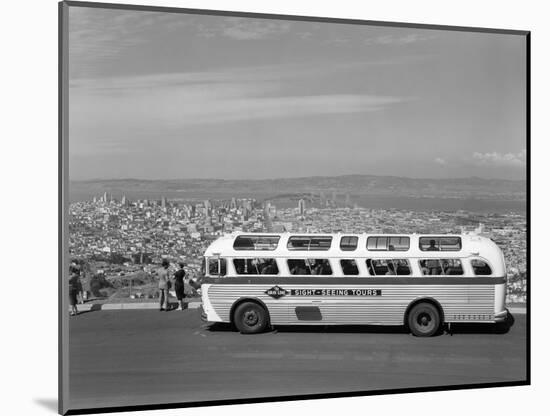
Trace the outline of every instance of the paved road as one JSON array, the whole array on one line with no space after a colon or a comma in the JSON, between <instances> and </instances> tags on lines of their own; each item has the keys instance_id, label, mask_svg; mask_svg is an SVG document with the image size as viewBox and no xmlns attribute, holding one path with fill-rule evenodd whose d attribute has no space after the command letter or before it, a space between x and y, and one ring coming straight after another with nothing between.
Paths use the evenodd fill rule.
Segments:
<instances>
[{"instance_id":1,"label":"paved road","mask_svg":"<svg viewBox=\"0 0 550 416\"><path fill-rule=\"evenodd\" d=\"M507 334L497 334L488 326L463 326L455 328L454 334L428 338L417 338L391 327L281 327L275 331L257 335L241 335L223 324L207 328L200 320L198 310L163 312L150 310L86 312L70 319L70 408L83 408L277 396L413 387L524 380L526 365L526 334L525 315L517 315L513 326Z\"/></svg>"}]
</instances>

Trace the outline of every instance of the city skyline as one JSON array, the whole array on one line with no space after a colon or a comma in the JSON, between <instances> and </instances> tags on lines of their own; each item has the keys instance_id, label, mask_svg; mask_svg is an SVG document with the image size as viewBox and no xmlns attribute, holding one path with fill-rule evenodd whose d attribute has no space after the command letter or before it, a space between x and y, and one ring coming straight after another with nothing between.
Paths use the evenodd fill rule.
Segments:
<instances>
[{"instance_id":1,"label":"city skyline","mask_svg":"<svg viewBox=\"0 0 550 416\"><path fill-rule=\"evenodd\" d=\"M222 178L239 179L370 174L423 178L478 177L524 180L526 173L525 39L513 34L481 33L294 21L71 7L69 19L69 168L71 180L122 178Z\"/></svg>"},{"instance_id":2,"label":"city skyline","mask_svg":"<svg viewBox=\"0 0 550 416\"><path fill-rule=\"evenodd\" d=\"M345 233L357 234L390 233L451 234L473 232L490 237L503 250L507 265L509 300L524 300L526 284L525 280L526 218L524 213L516 212L498 213L494 212L478 213L463 211L446 212L437 210L421 212L404 209L387 210L361 208L354 204L353 208L334 199L337 195L317 195L319 201L296 200L291 206L282 207L270 201L259 201L252 198L235 198L220 200L180 201L163 199L131 201L125 198L118 200L105 192L99 198L71 204L70 238L69 245L72 258L95 269L101 269L110 281L117 282L125 275L139 273L143 270L151 273L163 257L186 262L188 271L194 275L200 274L202 255L209 244L219 236L236 231L244 232Z\"/></svg>"}]
</instances>

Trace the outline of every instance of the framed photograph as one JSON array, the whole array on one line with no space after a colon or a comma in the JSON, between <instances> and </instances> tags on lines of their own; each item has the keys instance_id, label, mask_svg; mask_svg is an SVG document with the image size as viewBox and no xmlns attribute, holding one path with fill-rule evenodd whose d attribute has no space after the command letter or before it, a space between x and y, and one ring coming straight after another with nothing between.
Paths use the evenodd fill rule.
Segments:
<instances>
[{"instance_id":1,"label":"framed photograph","mask_svg":"<svg viewBox=\"0 0 550 416\"><path fill-rule=\"evenodd\" d=\"M59 414L71 414L525 385L530 383L529 178L529 103L530 33L526 31L432 25L65 1L59 4L60 157Z\"/></svg>"}]
</instances>

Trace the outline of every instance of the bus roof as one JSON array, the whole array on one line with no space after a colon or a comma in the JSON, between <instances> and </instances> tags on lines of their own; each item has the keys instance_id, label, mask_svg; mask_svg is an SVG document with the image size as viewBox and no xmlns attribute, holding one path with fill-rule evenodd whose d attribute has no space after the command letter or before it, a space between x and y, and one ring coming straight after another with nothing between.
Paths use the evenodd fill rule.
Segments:
<instances>
[{"instance_id":1,"label":"bus roof","mask_svg":"<svg viewBox=\"0 0 550 416\"><path fill-rule=\"evenodd\" d=\"M444 256L453 257L462 257L476 255L493 258L500 256L500 250L493 241L488 238L475 234L417 234L395 233L391 234L379 233L302 233L295 232L273 233L258 233L235 232L218 237L207 249L204 256L248 257L252 256L285 257L358 257L440 257ZM367 250L367 242L370 237L405 237L409 239L407 250ZM460 238L460 248L455 250L441 250L431 251L421 250L419 244L421 239L451 238ZM325 248L309 249L289 248L289 241L294 237L326 238L331 240ZM275 243L266 248L247 249L242 247L234 248L235 240L239 237L243 238L250 237L272 237ZM356 248L346 250L341 248L342 237L355 237Z\"/></svg>"}]
</instances>

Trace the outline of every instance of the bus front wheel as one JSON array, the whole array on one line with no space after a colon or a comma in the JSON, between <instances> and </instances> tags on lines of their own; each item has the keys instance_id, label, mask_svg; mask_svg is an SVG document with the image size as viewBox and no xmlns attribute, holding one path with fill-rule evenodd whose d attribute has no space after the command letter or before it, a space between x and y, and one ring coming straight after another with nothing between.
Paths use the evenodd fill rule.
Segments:
<instances>
[{"instance_id":1,"label":"bus front wheel","mask_svg":"<svg viewBox=\"0 0 550 416\"><path fill-rule=\"evenodd\" d=\"M433 305L429 303L420 303L414 306L413 306L408 315L408 319L407 321L409 329L414 336L423 337L428 337L437 333L441 326L441 318L438 309Z\"/></svg>"},{"instance_id":2,"label":"bus front wheel","mask_svg":"<svg viewBox=\"0 0 550 416\"><path fill-rule=\"evenodd\" d=\"M241 334L249 334L258 333L265 330L268 324L267 313L263 307L256 303L252 302L244 302L237 307L234 314L234 323Z\"/></svg>"}]
</instances>

